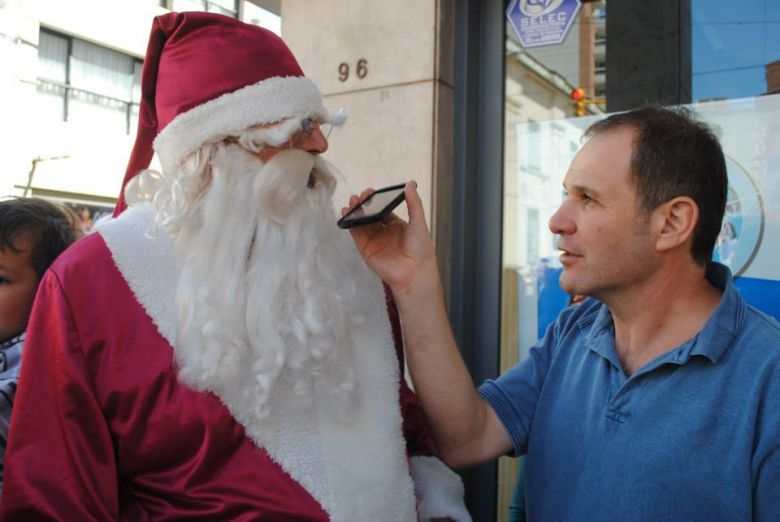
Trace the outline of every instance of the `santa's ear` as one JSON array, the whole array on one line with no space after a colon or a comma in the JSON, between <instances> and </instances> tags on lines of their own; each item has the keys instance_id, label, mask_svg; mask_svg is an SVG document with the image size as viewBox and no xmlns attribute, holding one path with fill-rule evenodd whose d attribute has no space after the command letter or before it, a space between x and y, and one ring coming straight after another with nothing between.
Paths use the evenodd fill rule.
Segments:
<instances>
[{"instance_id":1,"label":"santa's ear","mask_svg":"<svg viewBox=\"0 0 780 522\"><path fill-rule=\"evenodd\" d=\"M698 206L693 199L687 196L678 196L666 202L655 209L652 216L653 224L656 231L656 250L660 252L676 248L691 241L699 218L699 211Z\"/></svg>"}]
</instances>

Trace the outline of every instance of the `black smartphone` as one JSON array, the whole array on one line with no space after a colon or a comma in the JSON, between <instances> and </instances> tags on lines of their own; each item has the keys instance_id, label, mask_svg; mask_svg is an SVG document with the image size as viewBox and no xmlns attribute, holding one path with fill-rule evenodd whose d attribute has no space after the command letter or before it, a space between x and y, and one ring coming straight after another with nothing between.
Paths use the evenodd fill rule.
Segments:
<instances>
[{"instance_id":1,"label":"black smartphone","mask_svg":"<svg viewBox=\"0 0 780 522\"><path fill-rule=\"evenodd\" d=\"M375 223L381 221L389 215L395 207L399 205L404 199L404 192L405 184L399 184L376 190L372 195L362 201L336 222L339 227L345 229Z\"/></svg>"}]
</instances>

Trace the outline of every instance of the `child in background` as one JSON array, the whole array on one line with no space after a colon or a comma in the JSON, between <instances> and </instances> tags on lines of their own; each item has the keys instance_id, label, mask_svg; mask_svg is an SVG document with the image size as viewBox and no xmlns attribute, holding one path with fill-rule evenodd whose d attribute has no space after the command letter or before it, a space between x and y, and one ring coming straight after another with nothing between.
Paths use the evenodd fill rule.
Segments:
<instances>
[{"instance_id":1,"label":"child in background","mask_svg":"<svg viewBox=\"0 0 780 522\"><path fill-rule=\"evenodd\" d=\"M39 281L56 257L74 241L74 233L65 215L55 206L47 201L35 198L20 198L0 201L0 493L2 489L5 449L7 444L11 414L18 378L25 331Z\"/></svg>"}]
</instances>

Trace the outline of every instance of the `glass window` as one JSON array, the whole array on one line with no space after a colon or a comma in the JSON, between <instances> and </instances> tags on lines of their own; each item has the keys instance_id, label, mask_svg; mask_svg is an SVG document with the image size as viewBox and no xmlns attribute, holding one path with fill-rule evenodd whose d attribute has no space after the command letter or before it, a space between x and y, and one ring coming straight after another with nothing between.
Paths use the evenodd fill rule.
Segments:
<instances>
[{"instance_id":1,"label":"glass window","mask_svg":"<svg viewBox=\"0 0 780 522\"><path fill-rule=\"evenodd\" d=\"M56 82L65 83L67 80L67 69L68 47L69 43L67 38L48 32L40 32L38 52L38 76L43 77Z\"/></svg>"},{"instance_id":2,"label":"glass window","mask_svg":"<svg viewBox=\"0 0 780 522\"><path fill-rule=\"evenodd\" d=\"M237 0L168 0L167 7L173 11L183 12L186 11L202 11L213 12L236 18L239 12Z\"/></svg>"},{"instance_id":3,"label":"glass window","mask_svg":"<svg viewBox=\"0 0 780 522\"><path fill-rule=\"evenodd\" d=\"M131 99L135 104L140 103L142 94L142 86L141 82L142 74L142 69L143 63L138 60L134 60L133 63L132 82L131 91Z\"/></svg>"},{"instance_id":4,"label":"glass window","mask_svg":"<svg viewBox=\"0 0 780 522\"><path fill-rule=\"evenodd\" d=\"M570 301L557 283L561 270L555 238L546 225L563 198L562 182L571 161L581 146L584 129L612 110L631 84L638 100L652 99L664 74L641 69L654 58L638 55L635 49L639 38L648 37L631 31L660 30L644 20L647 12L625 6L640 6L641 2L582 2L567 32L554 27L543 28L522 10L559 6L555 19L572 14L574 2L525 2L510 0L506 11L503 214L501 329L501 372L526 359L530 347ZM749 0L737 4L723 0L690 0L690 16L675 14L678 29L672 36L678 44L664 48L678 54L662 58L678 60L681 86L680 101L666 103L689 103L719 136L726 156L729 178L729 200L714 259L729 265L736 277L735 284L749 303L780 319L780 266L775 261L780 251L776 239L780 233L780 151L780 2ZM499 464L499 520L507 520L513 489L519 466L516 459L502 458ZM615 77L615 71L626 59L637 61L635 77ZM583 90L583 98L578 101L571 95L576 87ZM619 105L621 110L628 110L645 101ZM662 13L659 20L669 22L668 13Z\"/></svg>"},{"instance_id":5,"label":"glass window","mask_svg":"<svg viewBox=\"0 0 780 522\"><path fill-rule=\"evenodd\" d=\"M281 16L258 6L248 0L244 0L242 4L241 15L243 21L249 23L263 27L273 32L278 35L281 35Z\"/></svg>"},{"instance_id":6,"label":"glass window","mask_svg":"<svg viewBox=\"0 0 780 522\"><path fill-rule=\"evenodd\" d=\"M767 92L765 66L780 58L780 3L761 0L742 0L738 5L722 0L691 0L692 18L692 79L693 99L701 101L762 95Z\"/></svg>"},{"instance_id":7,"label":"glass window","mask_svg":"<svg viewBox=\"0 0 780 522\"><path fill-rule=\"evenodd\" d=\"M214 0L207 2L208 6L207 9L211 12L217 12L228 16L237 17L238 11L237 6L237 2L234 0Z\"/></svg>"},{"instance_id":8,"label":"glass window","mask_svg":"<svg viewBox=\"0 0 780 522\"><path fill-rule=\"evenodd\" d=\"M68 39L46 32L40 32L39 44L38 73L39 81L37 87L38 100L36 106L36 110L39 120L45 122L62 121L65 117L66 104L65 98L67 79Z\"/></svg>"},{"instance_id":9,"label":"glass window","mask_svg":"<svg viewBox=\"0 0 780 522\"><path fill-rule=\"evenodd\" d=\"M142 67L142 62L135 60L133 66L133 77L131 95L131 100L129 126L129 130L131 134L137 132L139 114L139 110L142 93L141 79Z\"/></svg>"},{"instance_id":10,"label":"glass window","mask_svg":"<svg viewBox=\"0 0 780 522\"><path fill-rule=\"evenodd\" d=\"M47 30L41 30L39 42L38 77L39 113L42 119L66 121L79 125L89 126L103 131L129 134L135 131L133 120L140 98L140 75L142 62L134 57L81 40L57 34Z\"/></svg>"},{"instance_id":11,"label":"glass window","mask_svg":"<svg viewBox=\"0 0 780 522\"><path fill-rule=\"evenodd\" d=\"M91 92L120 100L130 100L133 83L134 59L130 56L83 41L74 38L71 59L70 81L72 85L76 85Z\"/></svg>"}]
</instances>

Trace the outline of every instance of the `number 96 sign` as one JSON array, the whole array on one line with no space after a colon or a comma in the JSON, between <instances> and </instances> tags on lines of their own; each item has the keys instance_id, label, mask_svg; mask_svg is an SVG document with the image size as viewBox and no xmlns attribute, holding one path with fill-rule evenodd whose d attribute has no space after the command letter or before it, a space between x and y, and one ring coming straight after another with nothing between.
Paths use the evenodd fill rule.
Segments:
<instances>
[{"instance_id":1,"label":"number 96 sign","mask_svg":"<svg viewBox=\"0 0 780 522\"><path fill-rule=\"evenodd\" d=\"M367 76L368 72L367 59L362 58L357 61L354 69L354 73L358 79L363 79ZM338 69L339 81L344 82L349 79L351 72L350 64L346 62L339 63Z\"/></svg>"}]
</instances>

